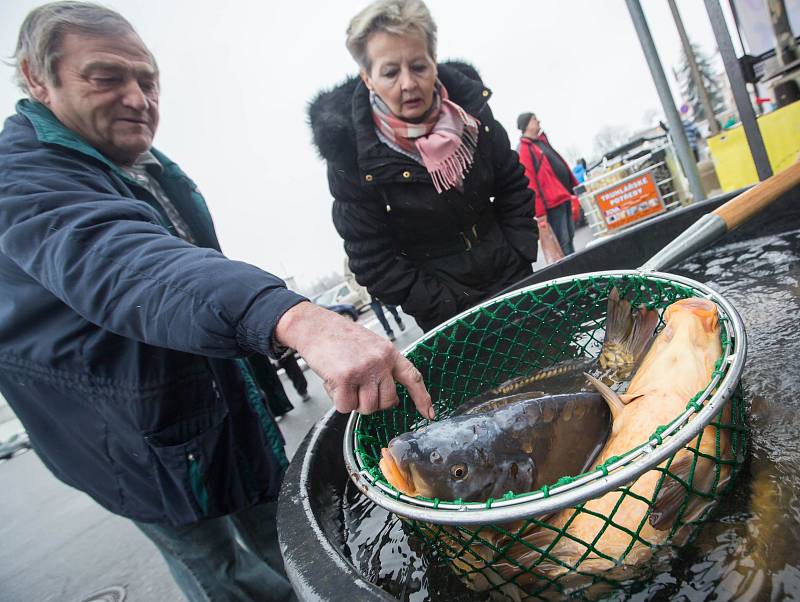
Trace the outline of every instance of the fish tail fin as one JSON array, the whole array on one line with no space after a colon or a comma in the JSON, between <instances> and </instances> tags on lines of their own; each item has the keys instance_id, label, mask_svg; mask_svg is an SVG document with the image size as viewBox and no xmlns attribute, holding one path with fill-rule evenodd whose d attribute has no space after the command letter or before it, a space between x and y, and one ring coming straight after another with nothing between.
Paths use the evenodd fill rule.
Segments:
<instances>
[{"instance_id":1,"label":"fish tail fin","mask_svg":"<svg viewBox=\"0 0 800 602\"><path fill-rule=\"evenodd\" d=\"M617 433L621 425L621 416L625 408L625 405L619 395L601 381L590 374L584 373L589 382L592 384L608 405L612 415L612 434Z\"/></svg>"}]
</instances>

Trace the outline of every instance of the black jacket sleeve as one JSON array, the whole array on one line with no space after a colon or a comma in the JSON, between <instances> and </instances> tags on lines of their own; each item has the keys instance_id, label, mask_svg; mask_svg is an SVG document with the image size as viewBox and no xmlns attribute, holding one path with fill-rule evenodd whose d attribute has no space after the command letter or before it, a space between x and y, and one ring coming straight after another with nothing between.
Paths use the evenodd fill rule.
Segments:
<instances>
[{"instance_id":1,"label":"black jacket sleeve","mask_svg":"<svg viewBox=\"0 0 800 602\"><path fill-rule=\"evenodd\" d=\"M495 120L487 107L481 116L483 124L490 124L492 139L492 157L494 172L494 207L498 221L511 245L523 258L532 263L536 261L538 249L538 227L534 215L535 211L533 195L516 151L512 149L506 132L500 123Z\"/></svg>"},{"instance_id":2,"label":"black jacket sleeve","mask_svg":"<svg viewBox=\"0 0 800 602\"><path fill-rule=\"evenodd\" d=\"M388 224L384 205L378 196L372 197L362 189L359 183L345 172L329 165L328 175L331 192L334 198L332 214L334 224L343 240L350 267L359 283L366 287L370 293L385 303L402 306L404 311L428 323L438 323L457 313L456 295L443 282L421 269L400 254L394 242Z\"/></svg>"},{"instance_id":3,"label":"black jacket sleeve","mask_svg":"<svg viewBox=\"0 0 800 602\"><path fill-rule=\"evenodd\" d=\"M273 329L284 312L304 298L286 289L282 280L251 265L230 260L214 249L196 247L170 234L160 224L156 211L145 202L121 196L106 172L71 155L55 150L40 150L5 163L0 178L0 251L43 287L89 321L115 333L156 346L209 356L236 357L253 352L272 353Z\"/></svg>"}]
</instances>

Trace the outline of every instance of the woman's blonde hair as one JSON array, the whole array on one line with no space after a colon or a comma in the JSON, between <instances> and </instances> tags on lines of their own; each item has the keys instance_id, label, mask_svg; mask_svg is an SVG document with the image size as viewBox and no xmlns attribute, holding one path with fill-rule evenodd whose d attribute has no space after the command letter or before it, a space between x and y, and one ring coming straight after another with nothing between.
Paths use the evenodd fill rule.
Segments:
<instances>
[{"instance_id":1,"label":"woman's blonde hair","mask_svg":"<svg viewBox=\"0 0 800 602\"><path fill-rule=\"evenodd\" d=\"M437 28L426 5L420 0L377 0L355 15L350 22L347 31L346 47L360 67L368 71L370 67L366 49L368 39L371 34L378 32L384 32L395 35L420 34L426 39L428 53L432 59L436 60Z\"/></svg>"}]
</instances>

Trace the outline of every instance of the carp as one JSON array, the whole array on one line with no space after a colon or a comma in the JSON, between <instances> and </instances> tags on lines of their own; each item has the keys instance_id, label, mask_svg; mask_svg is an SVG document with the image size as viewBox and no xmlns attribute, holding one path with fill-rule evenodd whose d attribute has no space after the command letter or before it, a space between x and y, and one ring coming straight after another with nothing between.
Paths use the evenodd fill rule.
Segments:
<instances>
[{"instance_id":1,"label":"carp","mask_svg":"<svg viewBox=\"0 0 800 602\"><path fill-rule=\"evenodd\" d=\"M474 414L468 411L396 437L382 451L380 468L388 482L395 488L409 496L476 502L499 497L510 491L516 494L534 490L554 482L563 475L578 475L586 470L602 448L610 431L610 412L601 395L589 391L570 394L539 396L520 394L490 401L493 409L486 409L483 403Z\"/></svg>"}]
</instances>

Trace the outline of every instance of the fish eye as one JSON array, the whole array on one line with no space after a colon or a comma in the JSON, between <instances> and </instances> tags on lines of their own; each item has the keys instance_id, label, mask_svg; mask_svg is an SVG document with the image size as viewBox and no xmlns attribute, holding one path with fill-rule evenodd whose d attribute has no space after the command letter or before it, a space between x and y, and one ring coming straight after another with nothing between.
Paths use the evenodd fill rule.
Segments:
<instances>
[{"instance_id":1,"label":"fish eye","mask_svg":"<svg viewBox=\"0 0 800 602\"><path fill-rule=\"evenodd\" d=\"M442 458L441 454L437 451L432 451L430 455L430 461L433 463L438 464L442 462Z\"/></svg>"},{"instance_id":2,"label":"fish eye","mask_svg":"<svg viewBox=\"0 0 800 602\"><path fill-rule=\"evenodd\" d=\"M457 480L463 480L467 475L468 469L466 464L461 463L453 465L450 469L450 472L453 478Z\"/></svg>"}]
</instances>

